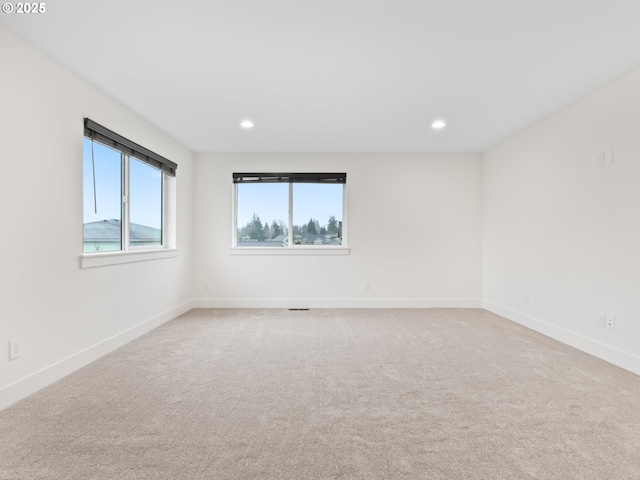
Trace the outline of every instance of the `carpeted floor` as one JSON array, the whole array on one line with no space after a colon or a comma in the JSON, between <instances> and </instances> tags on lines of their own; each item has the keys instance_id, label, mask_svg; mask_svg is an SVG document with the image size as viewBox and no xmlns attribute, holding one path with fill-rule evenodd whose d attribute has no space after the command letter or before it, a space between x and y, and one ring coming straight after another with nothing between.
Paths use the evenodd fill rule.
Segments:
<instances>
[{"instance_id":1,"label":"carpeted floor","mask_svg":"<svg viewBox=\"0 0 640 480\"><path fill-rule=\"evenodd\" d=\"M640 377L558 343L487 312L473 309L315 310L198 310L184 315L0 413L0 479L450 479L640 479Z\"/></svg>"}]
</instances>

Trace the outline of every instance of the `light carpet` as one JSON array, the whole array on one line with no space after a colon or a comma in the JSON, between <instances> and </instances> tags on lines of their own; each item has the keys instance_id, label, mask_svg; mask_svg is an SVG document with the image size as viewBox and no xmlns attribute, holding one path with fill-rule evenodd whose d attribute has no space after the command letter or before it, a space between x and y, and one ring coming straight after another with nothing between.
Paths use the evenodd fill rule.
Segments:
<instances>
[{"instance_id":1,"label":"light carpet","mask_svg":"<svg viewBox=\"0 0 640 480\"><path fill-rule=\"evenodd\" d=\"M7 409L0 413L0 479L427 479L640 479L640 381L639 377L480 309L344 309L311 311L195 309Z\"/></svg>"}]
</instances>

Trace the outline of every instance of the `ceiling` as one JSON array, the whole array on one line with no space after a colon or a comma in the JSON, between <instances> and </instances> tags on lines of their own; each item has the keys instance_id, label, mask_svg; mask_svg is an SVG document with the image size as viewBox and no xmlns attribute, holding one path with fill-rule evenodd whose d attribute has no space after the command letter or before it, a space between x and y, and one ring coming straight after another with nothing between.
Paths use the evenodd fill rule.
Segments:
<instances>
[{"instance_id":1,"label":"ceiling","mask_svg":"<svg viewBox=\"0 0 640 480\"><path fill-rule=\"evenodd\" d=\"M29 15L1 14L0 25L118 100L195 152L482 152L640 67L640 0L192 0L180 2L173 0L57 0L46 3L46 13ZM435 119L445 119L448 127L437 132L429 126ZM249 131L238 126L243 119L252 119L256 126Z\"/></svg>"}]
</instances>

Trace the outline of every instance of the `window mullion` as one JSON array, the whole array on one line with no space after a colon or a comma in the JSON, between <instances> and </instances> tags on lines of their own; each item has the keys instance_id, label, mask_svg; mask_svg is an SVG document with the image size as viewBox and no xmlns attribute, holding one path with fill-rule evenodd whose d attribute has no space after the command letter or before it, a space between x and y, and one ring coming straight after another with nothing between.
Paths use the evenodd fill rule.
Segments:
<instances>
[{"instance_id":1,"label":"window mullion","mask_svg":"<svg viewBox=\"0 0 640 480\"><path fill-rule=\"evenodd\" d=\"M340 241L342 245L347 245L347 233L346 229L347 223L347 207L346 182L342 187L342 221L338 224Z\"/></svg>"},{"instance_id":2,"label":"window mullion","mask_svg":"<svg viewBox=\"0 0 640 480\"><path fill-rule=\"evenodd\" d=\"M166 237L166 207L165 203L166 193L165 174L162 174L160 179L161 185L161 193L160 216L161 226L160 224L161 232L161 246L167 246Z\"/></svg>"},{"instance_id":3,"label":"window mullion","mask_svg":"<svg viewBox=\"0 0 640 480\"><path fill-rule=\"evenodd\" d=\"M129 184L129 156L122 154L122 191L123 195L122 200L122 228L123 250L130 250L130 220L129 197L130 193Z\"/></svg>"},{"instance_id":4,"label":"window mullion","mask_svg":"<svg viewBox=\"0 0 640 480\"><path fill-rule=\"evenodd\" d=\"M293 246L293 188L293 183L289 183L289 198L288 221L288 245L289 247Z\"/></svg>"}]
</instances>

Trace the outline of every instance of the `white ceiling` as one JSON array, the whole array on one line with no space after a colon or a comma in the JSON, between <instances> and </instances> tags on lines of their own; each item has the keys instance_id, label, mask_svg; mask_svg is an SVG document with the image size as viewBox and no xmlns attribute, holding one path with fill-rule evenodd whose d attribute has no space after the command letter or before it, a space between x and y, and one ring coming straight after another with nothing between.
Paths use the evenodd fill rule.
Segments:
<instances>
[{"instance_id":1,"label":"white ceiling","mask_svg":"<svg viewBox=\"0 0 640 480\"><path fill-rule=\"evenodd\" d=\"M45 14L0 14L0 24L141 115L195 152L481 152L640 67L640 0L100 0L56 0L47 2ZM440 117L449 123L444 131L433 131L429 124ZM239 128L239 122L249 117L257 126L249 131Z\"/></svg>"}]
</instances>

